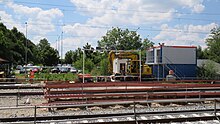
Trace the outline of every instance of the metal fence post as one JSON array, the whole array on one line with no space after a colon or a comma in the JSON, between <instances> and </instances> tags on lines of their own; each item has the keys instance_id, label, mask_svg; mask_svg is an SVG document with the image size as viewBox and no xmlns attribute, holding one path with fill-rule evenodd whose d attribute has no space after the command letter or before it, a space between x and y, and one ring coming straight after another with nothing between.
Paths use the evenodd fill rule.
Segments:
<instances>
[{"instance_id":1,"label":"metal fence post","mask_svg":"<svg viewBox=\"0 0 220 124\"><path fill-rule=\"evenodd\" d=\"M36 118L37 108L35 104L34 111L34 124L36 124Z\"/></svg>"},{"instance_id":2,"label":"metal fence post","mask_svg":"<svg viewBox=\"0 0 220 124\"><path fill-rule=\"evenodd\" d=\"M136 114L136 109L135 104L136 104L134 100L134 113L135 123L138 124Z\"/></svg>"},{"instance_id":3,"label":"metal fence post","mask_svg":"<svg viewBox=\"0 0 220 124\"><path fill-rule=\"evenodd\" d=\"M19 95L19 86L18 89L16 99L16 107L18 107L18 103Z\"/></svg>"},{"instance_id":4,"label":"metal fence post","mask_svg":"<svg viewBox=\"0 0 220 124\"><path fill-rule=\"evenodd\" d=\"M216 98L214 101L214 111L215 117L217 117L216 112Z\"/></svg>"},{"instance_id":5,"label":"metal fence post","mask_svg":"<svg viewBox=\"0 0 220 124\"><path fill-rule=\"evenodd\" d=\"M17 91L16 100L16 107L18 107L18 93Z\"/></svg>"}]
</instances>

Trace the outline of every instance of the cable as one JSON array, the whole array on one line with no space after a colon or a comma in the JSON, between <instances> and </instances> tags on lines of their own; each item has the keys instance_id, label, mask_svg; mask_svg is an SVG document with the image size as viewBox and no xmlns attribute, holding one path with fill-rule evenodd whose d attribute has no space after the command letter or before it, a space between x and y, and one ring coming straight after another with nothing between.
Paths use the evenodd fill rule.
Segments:
<instances>
[{"instance_id":1,"label":"cable","mask_svg":"<svg viewBox=\"0 0 220 124\"><path fill-rule=\"evenodd\" d=\"M187 30L181 30L176 28L170 29L165 30L167 29L165 29L161 30L163 29L157 29L150 27L142 27L144 28L140 28L139 30L150 31L161 31L172 32L176 33L174 32L189 33L203 34L207 34L209 32L194 31L190 32ZM78 27L85 27L92 28L105 29L109 29L113 27L114 26L104 26L88 25L78 25ZM117 26L120 27L122 29L137 29L137 27L133 27ZM45 24L32 23L28 23L28 25L49 25L45 23ZM16 23L4 22L2 23L17 24L23 24L21 23Z\"/></svg>"},{"instance_id":2,"label":"cable","mask_svg":"<svg viewBox=\"0 0 220 124\"><path fill-rule=\"evenodd\" d=\"M193 13L181 12L176 12L178 11L172 12L157 11L153 10L140 10L142 11L133 9L122 10L111 8L95 8L95 7L93 8L89 7L91 8L85 7L78 7L76 8L86 9L95 10L93 11L102 10L107 10L121 12L119 11L124 12L137 12L144 13L142 12L153 13L162 13L162 14L166 13L170 13L181 14L186 15L190 15ZM71 8L75 6L65 5L51 4L45 3L41 3L27 2L17 1L13 1L16 3L20 3L34 5L48 6L59 7L64 7ZM90 12L87 10L82 10L70 9L72 10L68 9L70 10L66 9L62 9L60 10L66 11L70 11L85 12ZM195 13L193 14L206 15L220 15L220 13ZM6 3L6 0L5 1Z\"/></svg>"},{"instance_id":3,"label":"cable","mask_svg":"<svg viewBox=\"0 0 220 124\"><path fill-rule=\"evenodd\" d=\"M120 10L112 8L97 8L93 7L93 8L84 7L80 6L82 7L78 7L76 8L86 9L101 10L109 10L113 11L111 10L117 11L115 10L124 12L128 11L126 12L142 12L157 13L169 13L167 12L159 11L151 10L153 11L147 10L140 10L142 11L133 9L124 10ZM13 2L18 3L31 4L36 5L51 6L60 7L64 7L71 8L75 6L66 5L50 4L46 3L42 3L26 2L19 1L15 1ZM204 15L220 15L220 13L197 13L195 14ZM177 11L171 13L182 14L190 15L193 13L181 12L175 12Z\"/></svg>"},{"instance_id":4,"label":"cable","mask_svg":"<svg viewBox=\"0 0 220 124\"><path fill-rule=\"evenodd\" d=\"M159 13L163 14L167 13L171 13L169 12L155 11L145 11L129 10L117 10L117 15L118 14L127 15L133 15L133 13L118 13L118 11L126 11L124 12L129 11L127 12L131 11L138 12L140 13L135 15L139 15L142 16L145 14L142 12L155 13ZM170 17L170 18L178 20L187 20L196 21L211 22L220 22L220 20L214 20L199 18L192 18L176 17ZM22 2L16 1L14 2L21 3L32 4L37 5L35 4L40 5L54 6L69 7L74 7L72 6L64 5L48 4L37 3L29 2ZM64 11L69 11L77 13L80 12L91 12L87 10L82 11L78 10L70 10L60 9ZM196 14L211 15L220 15L220 13L198 13ZM187 15L189 14L193 14L191 13L175 12L171 12L172 13L181 14ZM148 15L148 17L153 17L157 18L159 16ZM104 8L90 8L93 9L96 11L96 9L104 9ZM112 15L116 14L116 13L110 13L104 12L107 14L114 14ZM106 9L106 7L105 10L115 10L113 9ZM87 8L85 7L80 7L83 8Z\"/></svg>"}]
</instances>

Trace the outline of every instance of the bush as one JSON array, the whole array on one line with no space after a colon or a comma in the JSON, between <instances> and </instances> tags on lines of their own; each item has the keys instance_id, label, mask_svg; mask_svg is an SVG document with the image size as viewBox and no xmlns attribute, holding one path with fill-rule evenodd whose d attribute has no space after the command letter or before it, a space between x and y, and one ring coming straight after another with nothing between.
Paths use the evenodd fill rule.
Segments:
<instances>
[{"instance_id":1,"label":"bush","mask_svg":"<svg viewBox=\"0 0 220 124\"><path fill-rule=\"evenodd\" d=\"M59 74L55 73L49 74L51 73L38 73L40 74L35 74L35 78L39 78L45 80L50 80L65 81L71 81L75 80L77 76L75 75L77 74L69 73L63 73Z\"/></svg>"}]
</instances>

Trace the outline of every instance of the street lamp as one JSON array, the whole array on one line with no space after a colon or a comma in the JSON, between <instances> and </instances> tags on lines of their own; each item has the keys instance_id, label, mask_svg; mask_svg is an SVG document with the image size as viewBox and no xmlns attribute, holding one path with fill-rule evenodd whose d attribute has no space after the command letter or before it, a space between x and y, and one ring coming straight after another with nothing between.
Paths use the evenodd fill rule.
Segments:
<instances>
[{"instance_id":1,"label":"street lamp","mask_svg":"<svg viewBox=\"0 0 220 124\"><path fill-rule=\"evenodd\" d=\"M85 72L85 51L94 51L93 47L92 49L82 49L83 51L83 83L85 83L85 76L84 78ZM96 50L95 49L95 51L96 51Z\"/></svg>"},{"instance_id":2,"label":"street lamp","mask_svg":"<svg viewBox=\"0 0 220 124\"><path fill-rule=\"evenodd\" d=\"M25 51L25 64L27 67L27 22L25 22L26 35L25 46L26 46ZM25 67L25 74L27 74L26 69Z\"/></svg>"},{"instance_id":3,"label":"street lamp","mask_svg":"<svg viewBox=\"0 0 220 124\"><path fill-rule=\"evenodd\" d=\"M84 73L85 63L85 49L83 49L83 84L85 81L84 77L85 71Z\"/></svg>"},{"instance_id":4,"label":"street lamp","mask_svg":"<svg viewBox=\"0 0 220 124\"><path fill-rule=\"evenodd\" d=\"M61 64L64 64L62 63L63 53L63 30L61 33Z\"/></svg>"},{"instance_id":5,"label":"street lamp","mask_svg":"<svg viewBox=\"0 0 220 124\"><path fill-rule=\"evenodd\" d=\"M140 83L141 81L141 70L142 72L141 65L142 63L140 62L142 61L141 58L141 51L140 49L139 56L139 62L140 68L139 72L140 70L139 74L140 78Z\"/></svg>"}]
</instances>

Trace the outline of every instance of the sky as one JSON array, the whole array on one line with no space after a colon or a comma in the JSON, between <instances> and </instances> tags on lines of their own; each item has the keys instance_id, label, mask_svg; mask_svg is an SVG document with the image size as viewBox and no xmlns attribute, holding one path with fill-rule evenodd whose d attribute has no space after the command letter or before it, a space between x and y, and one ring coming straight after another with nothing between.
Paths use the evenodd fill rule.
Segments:
<instances>
[{"instance_id":1,"label":"sky","mask_svg":"<svg viewBox=\"0 0 220 124\"><path fill-rule=\"evenodd\" d=\"M220 11L219 13L220 0L0 0L0 22L7 26L8 29L15 27L26 35L27 31L27 38L31 40L33 43L38 44L41 39L46 38L53 47L58 50L61 56L64 56L67 51L76 49L83 46L88 43L95 47L97 46L97 41L114 27L118 27L122 29L128 29L131 31L136 31L141 37L143 39L147 38L158 46L158 43L165 43L165 45L189 45L206 47L205 39L209 36L210 30L219 26L220 20ZM63 51L61 55L61 41L63 45Z\"/></svg>"}]
</instances>

